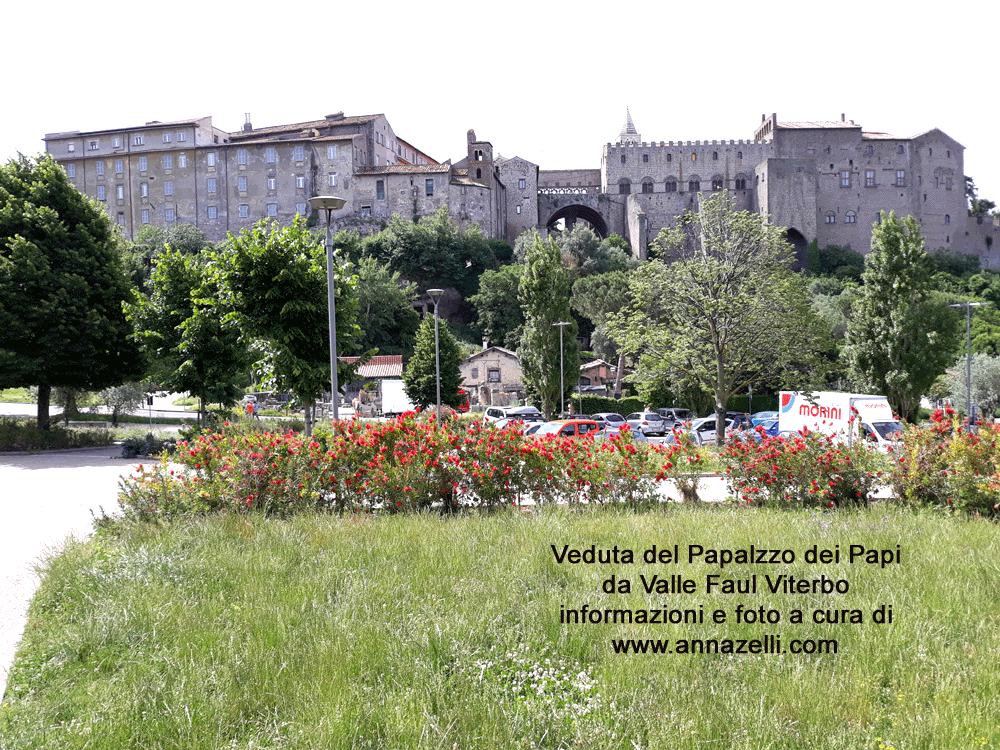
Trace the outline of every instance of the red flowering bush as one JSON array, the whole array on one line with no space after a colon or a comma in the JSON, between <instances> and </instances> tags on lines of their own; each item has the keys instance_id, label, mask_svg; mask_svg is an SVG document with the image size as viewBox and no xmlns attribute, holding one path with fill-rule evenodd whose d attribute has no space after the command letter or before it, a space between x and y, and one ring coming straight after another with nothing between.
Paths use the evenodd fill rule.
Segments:
<instances>
[{"instance_id":1,"label":"red flowering bush","mask_svg":"<svg viewBox=\"0 0 1000 750\"><path fill-rule=\"evenodd\" d=\"M927 505L992 516L1000 510L1000 427L991 423L980 424L971 432L951 408L944 411L938 410L931 417L932 425L927 428L911 428L905 434L902 448L893 454L891 485L897 498L904 502L915 505Z\"/></svg>"},{"instance_id":2,"label":"red flowering bush","mask_svg":"<svg viewBox=\"0 0 1000 750\"><path fill-rule=\"evenodd\" d=\"M736 497L748 503L807 506L833 506L866 504L874 485L881 482L883 459L860 441L850 444L839 442L830 436L807 430L803 430L791 438L762 436L760 443L750 440L730 442L722 453L731 490Z\"/></svg>"}]
</instances>

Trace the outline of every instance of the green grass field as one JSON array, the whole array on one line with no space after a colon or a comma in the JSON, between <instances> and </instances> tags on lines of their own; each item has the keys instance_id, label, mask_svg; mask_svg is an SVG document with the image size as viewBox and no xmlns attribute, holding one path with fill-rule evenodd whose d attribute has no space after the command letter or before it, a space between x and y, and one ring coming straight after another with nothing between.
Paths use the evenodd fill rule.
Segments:
<instances>
[{"instance_id":1,"label":"green grass field","mask_svg":"<svg viewBox=\"0 0 1000 750\"><path fill-rule=\"evenodd\" d=\"M714 748L949 749L1000 745L1000 605L1000 546L996 524L885 507L838 513L674 506L643 514L610 509L546 508L530 514L303 517L273 522L254 516L201 518L161 525L109 526L87 543L75 543L47 564L0 714L0 748L205 748ZM561 610L695 610L705 622L684 625L561 624ZM794 552L794 563L757 565L688 563L689 544L711 549L772 548ZM748 645L768 634L779 637L785 653L678 653L682 639ZM769 593L764 577L784 575L847 581L848 593ZM618 549L618 564L558 562L552 549ZM639 575L692 579L693 594L645 593ZM668 639L673 653L615 654L613 639ZM756 573L758 593L704 593L707 575L741 582ZM644 564L641 552L653 546L670 551L677 544L682 562ZM736 609L777 611L780 623L735 623ZM834 641L837 653L792 654L792 642ZM814 546L841 551L840 563L806 563L804 552ZM613 575L631 580L632 593L604 594L602 583ZM839 619L857 609L863 623L815 624L812 613ZM899 561L865 562L868 550L898 554ZM892 606L892 624L872 623L872 611ZM852 544L866 548L860 560L846 562ZM804 624L790 624L793 609L803 611ZM726 623L713 623L715 609L726 612ZM637 555L632 564L623 563L625 548Z\"/></svg>"}]
</instances>

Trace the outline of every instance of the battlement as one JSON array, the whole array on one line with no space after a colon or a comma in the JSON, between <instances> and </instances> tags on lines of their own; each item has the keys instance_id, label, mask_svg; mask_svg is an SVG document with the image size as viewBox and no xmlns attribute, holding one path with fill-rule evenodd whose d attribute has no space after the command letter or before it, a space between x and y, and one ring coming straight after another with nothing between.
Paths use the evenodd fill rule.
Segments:
<instances>
[{"instance_id":1,"label":"battlement","mask_svg":"<svg viewBox=\"0 0 1000 750\"><path fill-rule=\"evenodd\" d=\"M607 143L606 146L609 150L620 149L653 148L664 148L726 146L762 146L767 145L767 141L748 139L730 140L723 140L667 141L632 143Z\"/></svg>"}]
</instances>

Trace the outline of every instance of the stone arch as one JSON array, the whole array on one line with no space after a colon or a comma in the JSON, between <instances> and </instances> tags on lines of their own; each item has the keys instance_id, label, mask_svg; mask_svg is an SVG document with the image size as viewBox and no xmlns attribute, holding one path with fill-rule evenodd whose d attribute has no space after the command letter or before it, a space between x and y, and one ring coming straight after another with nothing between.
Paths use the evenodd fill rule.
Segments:
<instances>
[{"instance_id":1,"label":"stone arch","mask_svg":"<svg viewBox=\"0 0 1000 750\"><path fill-rule=\"evenodd\" d=\"M805 267L807 256L808 242L803 234L798 230L794 228L788 228L786 231L786 238L793 248L795 260L793 266L793 270L800 270Z\"/></svg>"},{"instance_id":2,"label":"stone arch","mask_svg":"<svg viewBox=\"0 0 1000 750\"><path fill-rule=\"evenodd\" d=\"M571 228L577 221L582 221L588 224L591 228L602 240L608 238L611 233L604 217L595 209L584 205L572 204L558 209L546 220L546 226L550 232L557 229L557 225L560 220L564 221L567 229Z\"/></svg>"}]
</instances>

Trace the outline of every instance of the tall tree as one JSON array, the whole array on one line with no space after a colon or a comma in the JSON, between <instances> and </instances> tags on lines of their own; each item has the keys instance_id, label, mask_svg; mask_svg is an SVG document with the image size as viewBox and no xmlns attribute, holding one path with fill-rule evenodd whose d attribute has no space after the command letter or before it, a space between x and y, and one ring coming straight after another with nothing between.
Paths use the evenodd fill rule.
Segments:
<instances>
[{"instance_id":1,"label":"tall tree","mask_svg":"<svg viewBox=\"0 0 1000 750\"><path fill-rule=\"evenodd\" d=\"M356 265L358 283L355 289L358 299L358 324L361 331L359 344L364 351L377 349L379 354L409 354L413 348L416 333L420 323L419 315L412 305L417 296L415 285L402 280L398 272L370 257L362 257Z\"/></svg>"},{"instance_id":2,"label":"tall tree","mask_svg":"<svg viewBox=\"0 0 1000 750\"><path fill-rule=\"evenodd\" d=\"M47 430L52 387L99 390L141 376L143 363L121 306L133 293L122 266L118 233L101 207L79 193L62 170L49 156L32 159L23 156L0 167L0 387L38 385L37 424Z\"/></svg>"},{"instance_id":3,"label":"tall tree","mask_svg":"<svg viewBox=\"0 0 1000 750\"><path fill-rule=\"evenodd\" d=\"M417 334L416 345L403 373L404 389L413 404L423 410L437 404L437 365L435 357L435 335L434 316L428 315L422 321ZM459 396L462 379L460 368L463 357L459 346L450 331L446 322L438 319L438 349L440 360L441 386L441 403L457 409L464 398Z\"/></svg>"},{"instance_id":4,"label":"tall tree","mask_svg":"<svg viewBox=\"0 0 1000 750\"><path fill-rule=\"evenodd\" d=\"M790 270L793 257L782 228L771 225L764 217L736 209L727 194L720 193L702 201L699 212L682 214L675 229L663 229L655 241L660 258L641 267L631 278L631 303L614 318L611 331L628 354L639 358L638 377L644 380L662 379L670 382L675 393L696 387L714 396L718 441L723 442L726 406L731 395L746 391L747 386L782 379L798 385L820 364L817 355L826 345L823 330L812 313L804 279Z\"/></svg>"},{"instance_id":5,"label":"tall tree","mask_svg":"<svg viewBox=\"0 0 1000 750\"><path fill-rule=\"evenodd\" d=\"M149 295L140 295L135 303L126 306L126 312L136 331L136 335L152 364L150 374L168 390L191 393L199 398L203 409L208 403L219 403L228 406L239 400L251 361L248 342L242 340L240 328L233 321L226 321L233 311L227 304L227 298L220 294L220 280L206 257L189 254L167 247L154 260ZM204 411L199 414L200 421L204 422Z\"/></svg>"},{"instance_id":6,"label":"tall tree","mask_svg":"<svg viewBox=\"0 0 1000 750\"><path fill-rule=\"evenodd\" d=\"M524 266L517 264L503 266L497 271L487 270L479 277L479 291L468 300L476 309L478 317L474 326L483 338L493 344L514 350L518 348L525 320L518 298L520 284L524 271Z\"/></svg>"},{"instance_id":7,"label":"tall tree","mask_svg":"<svg viewBox=\"0 0 1000 750\"><path fill-rule=\"evenodd\" d=\"M248 337L261 340L269 379L276 389L294 393L307 408L307 431L311 432L311 406L331 384L326 259L323 239L312 235L299 215L290 226L282 227L262 221L231 238L228 248L217 256L216 266L236 319ZM360 331L357 325L357 297L354 290L357 281L335 255L336 266L334 275L337 355L356 352ZM354 368L338 361L338 383L350 383Z\"/></svg>"},{"instance_id":8,"label":"tall tree","mask_svg":"<svg viewBox=\"0 0 1000 750\"><path fill-rule=\"evenodd\" d=\"M851 375L861 389L885 395L900 418L915 420L920 399L954 359L958 316L946 307L946 303L932 292L931 281L934 265L924 246L918 223L911 215L899 220L892 211L887 215L883 212L872 234L871 251L866 257L862 285L858 290L848 327L845 354Z\"/></svg>"},{"instance_id":9,"label":"tall tree","mask_svg":"<svg viewBox=\"0 0 1000 750\"><path fill-rule=\"evenodd\" d=\"M527 396L547 415L553 415L569 394L570 399L579 379L579 345L576 338L577 326L570 311L570 275L561 262L561 250L553 240L544 241L536 235L534 243L528 250L525 260L525 271L519 286L519 301L525 317L525 323L518 353ZM569 322L566 326L555 326L561 322Z\"/></svg>"}]
</instances>

